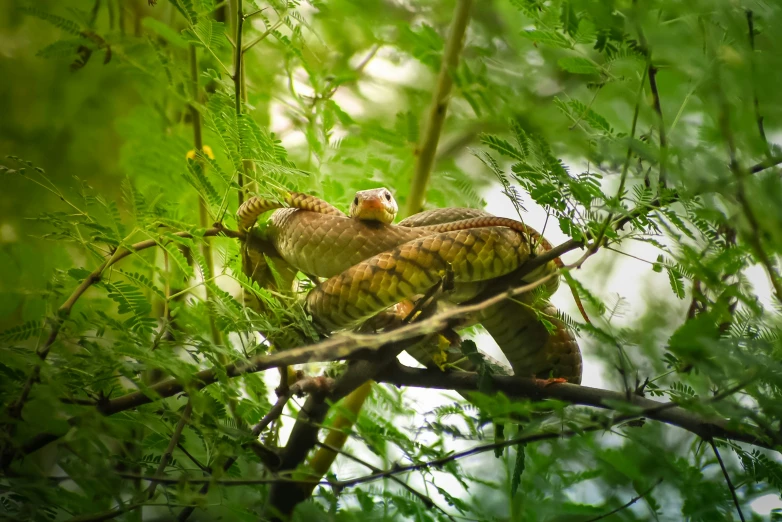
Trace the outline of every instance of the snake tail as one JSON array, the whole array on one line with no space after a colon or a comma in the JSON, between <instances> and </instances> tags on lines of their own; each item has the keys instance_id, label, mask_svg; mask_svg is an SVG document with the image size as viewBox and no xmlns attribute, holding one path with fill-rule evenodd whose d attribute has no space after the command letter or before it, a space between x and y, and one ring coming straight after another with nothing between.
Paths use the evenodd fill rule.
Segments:
<instances>
[{"instance_id":1,"label":"snake tail","mask_svg":"<svg viewBox=\"0 0 782 522\"><path fill-rule=\"evenodd\" d=\"M245 231L252 227L255 223L260 215L270 210L289 207L312 211L323 214L344 216L344 213L332 205L316 197L306 194L294 192L289 192L282 195L279 201L253 196L243 203L239 208L236 215L239 229Z\"/></svg>"}]
</instances>

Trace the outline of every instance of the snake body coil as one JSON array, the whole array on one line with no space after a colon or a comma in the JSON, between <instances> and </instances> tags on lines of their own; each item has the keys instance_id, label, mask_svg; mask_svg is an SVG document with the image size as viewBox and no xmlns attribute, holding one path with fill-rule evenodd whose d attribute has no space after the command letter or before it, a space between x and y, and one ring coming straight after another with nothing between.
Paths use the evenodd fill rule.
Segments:
<instances>
[{"instance_id":1,"label":"snake body coil","mask_svg":"<svg viewBox=\"0 0 782 522\"><path fill-rule=\"evenodd\" d=\"M266 229L267 236L283 259L302 272L316 276L330 278L311 291L307 297L307 306L317 321L330 329L350 327L400 301L423 293L438 282L447 269L453 270L455 282L481 282L512 272L534 255L540 255L551 247L536 232L519 223L471 209L444 209L417 214L395 226L347 218L336 208L314 197L292 193L283 197L283 203L296 208L283 208L273 213ZM518 375L564 376L579 383L581 374L580 352L573 336L553 315L555 309L549 304L534 309L530 296L523 296L520 302L506 301L484 311L479 319L502 348ZM261 213L284 205L251 197L237 213L241 228L249 228ZM557 265L552 261L524 277L525 281L533 281L555 270ZM538 317L543 312L556 327L553 333L548 333ZM547 289L552 292L558 282L555 277Z\"/></svg>"}]
</instances>

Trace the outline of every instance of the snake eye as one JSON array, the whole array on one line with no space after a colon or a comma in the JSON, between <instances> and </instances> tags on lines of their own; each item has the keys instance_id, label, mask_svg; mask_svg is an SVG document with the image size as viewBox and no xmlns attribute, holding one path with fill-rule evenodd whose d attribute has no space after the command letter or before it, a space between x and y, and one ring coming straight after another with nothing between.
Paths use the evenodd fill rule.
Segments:
<instances>
[{"instance_id":1,"label":"snake eye","mask_svg":"<svg viewBox=\"0 0 782 522\"><path fill-rule=\"evenodd\" d=\"M391 201L391 196L390 192L386 192L385 195L385 197L387 201Z\"/></svg>"},{"instance_id":2,"label":"snake eye","mask_svg":"<svg viewBox=\"0 0 782 522\"><path fill-rule=\"evenodd\" d=\"M353 204L357 206L359 203L358 197L355 197L353 201Z\"/></svg>"}]
</instances>

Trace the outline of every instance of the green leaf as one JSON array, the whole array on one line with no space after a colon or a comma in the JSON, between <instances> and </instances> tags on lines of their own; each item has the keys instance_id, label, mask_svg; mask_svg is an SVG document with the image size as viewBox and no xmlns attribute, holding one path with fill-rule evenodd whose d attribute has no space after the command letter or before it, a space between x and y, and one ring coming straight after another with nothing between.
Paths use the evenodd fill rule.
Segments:
<instances>
[{"instance_id":1,"label":"green leaf","mask_svg":"<svg viewBox=\"0 0 782 522\"><path fill-rule=\"evenodd\" d=\"M42 325L40 320L31 320L22 324L0 332L0 341L7 342L24 341L37 334L42 330Z\"/></svg>"},{"instance_id":2,"label":"green leaf","mask_svg":"<svg viewBox=\"0 0 782 522\"><path fill-rule=\"evenodd\" d=\"M521 36L535 42L539 42L546 45L559 48L565 48L569 49L572 48L572 44L565 36L558 32L547 30L534 30L530 31L522 31Z\"/></svg>"},{"instance_id":3,"label":"green leaf","mask_svg":"<svg viewBox=\"0 0 782 522\"><path fill-rule=\"evenodd\" d=\"M144 17L142 20L142 26L150 30L168 42L176 47L183 49L187 49L187 43L181 34L171 28L171 26L151 17Z\"/></svg>"},{"instance_id":4,"label":"green leaf","mask_svg":"<svg viewBox=\"0 0 782 522\"><path fill-rule=\"evenodd\" d=\"M596 65L588 59L580 57L572 57L564 57L558 60L558 65L564 70L576 74L591 75L600 73L600 71Z\"/></svg>"},{"instance_id":5,"label":"green leaf","mask_svg":"<svg viewBox=\"0 0 782 522\"><path fill-rule=\"evenodd\" d=\"M685 299L685 292L683 278L682 274L674 268L666 267L669 279L669 282L674 293L679 299Z\"/></svg>"},{"instance_id":6,"label":"green leaf","mask_svg":"<svg viewBox=\"0 0 782 522\"><path fill-rule=\"evenodd\" d=\"M190 25L196 23L198 16L194 8L192 0L168 0L182 15L187 21Z\"/></svg>"},{"instance_id":7,"label":"green leaf","mask_svg":"<svg viewBox=\"0 0 782 522\"><path fill-rule=\"evenodd\" d=\"M38 57L47 59L66 58L73 58L77 53L80 47L95 48L95 43L86 38L81 37L77 38L57 41L39 50L36 54Z\"/></svg>"},{"instance_id":8,"label":"green leaf","mask_svg":"<svg viewBox=\"0 0 782 522\"><path fill-rule=\"evenodd\" d=\"M584 120L594 129L609 135L613 135L613 130L608 122L606 118L597 113L593 110L577 100L569 100L568 105L573 109L573 113L576 117Z\"/></svg>"},{"instance_id":9,"label":"green leaf","mask_svg":"<svg viewBox=\"0 0 782 522\"><path fill-rule=\"evenodd\" d=\"M200 21L195 25L182 31L182 38L185 42L209 49L215 52L227 47L228 41L225 35L225 24L211 19L205 19Z\"/></svg>"},{"instance_id":10,"label":"green leaf","mask_svg":"<svg viewBox=\"0 0 782 522\"><path fill-rule=\"evenodd\" d=\"M47 12L41 9L34 7L22 7L18 9L23 13L33 16L46 21L55 26L75 36L82 36L82 29L76 22Z\"/></svg>"},{"instance_id":11,"label":"green leaf","mask_svg":"<svg viewBox=\"0 0 782 522\"><path fill-rule=\"evenodd\" d=\"M526 159L524 153L505 140L495 136L483 134L480 137L481 142L491 148L503 155L523 162Z\"/></svg>"}]
</instances>

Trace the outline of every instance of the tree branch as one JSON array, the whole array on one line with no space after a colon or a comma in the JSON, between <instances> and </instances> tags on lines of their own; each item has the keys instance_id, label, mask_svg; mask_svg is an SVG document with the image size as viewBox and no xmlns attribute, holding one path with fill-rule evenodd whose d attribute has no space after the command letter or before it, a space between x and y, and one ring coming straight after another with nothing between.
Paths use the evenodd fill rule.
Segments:
<instances>
[{"instance_id":1,"label":"tree branch","mask_svg":"<svg viewBox=\"0 0 782 522\"><path fill-rule=\"evenodd\" d=\"M753 426L744 425L739 428L729 427L729 420L717 417L708 417L690 412L673 402L663 403L633 395L627 401L627 395L623 393L571 384L554 384L541 388L540 381L533 379L493 375L490 381L492 390L505 393L508 397L523 398L534 400L554 399L573 404L591 406L603 409L614 410L616 403L629 403L644 411L644 417L684 429L706 439L713 437L734 440L773 450L775 445L770 441ZM410 368L398 364L390 366L375 377L376 381L395 385L461 391L480 391L478 374L470 372L446 373L436 370ZM707 399L708 402L718 401L746 386L746 381L718 396ZM697 403L702 403L707 401L701 400Z\"/></svg>"},{"instance_id":2,"label":"tree branch","mask_svg":"<svg viewBox=\"0 0 782 522\"><path fill-rule=\"evenodd\" d=\"M310 450L317 444L317 437L320 427L329 409L329 403L338 401L369 380L373 379L382 368L392 362L400 352L412 344L405 339L386 345L371 361L359 361L349 366L347 370L335 384L334 389L327 395L311 395L300 411L282 455L281 471L290 471L296 469L305 459ZM291 513L295 506L308 498L319 481L311 480L307 483L278 483L273 485L270 494L271 502L269 508L271 520L280 520L277 516ZM427 336L423 335L412 342L422 340Z\"/></svg>"},{"instance_id":3,"label":"tree branch","mask_svg":"<svg viewBox=\"0 0 782 522\"><path fill-rule=\"evenodd\" d=\"M659 92L657 84L657 78L658 68L653 65L650 48L640 23L637 19L636 24L640 44L646 57L647 72L652 99L652 105L656 115L657 119L660 148L659 185L665 186L666 177L665 166L667 158L667 143L663 115L661 107ZM637 0L634 0L633 5L637 8Z\"/></svg>"},{"instance_id":4,"label":"tree branch","mask_svg":"<svg viewBox=\"0 0 782 522\"><path fill-rule=\"evenodd\" d=\"M160 475L164 472L166 467L171 460L173 452L177 446L183 430L185 426L189 421L192 411L192 400L189 399L176 426L166 449L162 456L155 473L155 475ZM156 487L153 483L146 493L147 500L151 499L154 495Z\"/></svg>"},{"instance_id":5,"label":"tree branch","mask_svg":"<svg viewBox=\"0 0 782 522\"><path fill-rule=\"evenodd\" d=\"M765 170L776 166L782 163L782 156L775 156L768 159L758 163L749 168L749 172L753 174L758 173Z\"/></svg>"},{"instance_id":6,"label":"tree branch","mask_svg":"<svg viewBox=\"0 0 782 522\"><path fill-rule=\"evenodd\" d=\"M435 508L451 520L456 522L454 518L442 508L435 503L431 498L417 490L396 476L392 476L390 479L421 500L424 505L428 508ZM368 462L340 449L318 441L317 445L335 453L339 454L370 469L374 473L380 473L382 470Z\"/></svg>"},{"instance_id":7,"label":"tree branch","mask_svg":"<svg viewBox=\"0 0 782 522\"><path fill-rule=\"evenodd\" d=\"M651 486L641 494L633 498L629 501L623 505L609 512L586 521L584 522L596 522L604 519L625 509L626 509L650 493L658 485L663 481L663 478L659 479Z\"/></svg>"},{"instance_id":8,"label":"tree branch","mask_svg":"<svg viewBox=\"0 0 782 522\"><path fill-rule=\"evenodd\" d=\"M730 125L730 118L728 102L722 89L718 89L720 107L719 122L721 131L727 145L731 171L736 179L737 186L736 198L749 224L750 233L745 235L747 241L765 270L774 289L774 293L777 300L782 302L782 282L775 266L770 257L763 247L761 239L761 226L746 195L745 179L748 174L741 167L738 160L733 132ZM716 69L718 81L719 79L719 69Z\"/></svg>"},{"instance_id":9,"label":"tree branch","mask_svg":"<svg viewBox=\"0 0 782 522\"><path fill-rule=\"evenodd\" d=\"M472 0L458 0L448 38L446 43L436 88L433 94L426 131L418 148L413 178L407 200L405 215L409 216L422 210L426 189L434 162L440 135L447 111L453 81L452 76L455 72L463 44L463 40L469 20Z\"/></svg>"},{"instance_id":10,"label":"tree branch","mask_svg":"<svg viewBox=\"0 0 782 522\"><path fill-rule=\"evenodd\" d=\"M292 396L299 391L295 384L289 388L285 394L280 396L275 404L259 422L250 431L255 443L257 438L264 429L281 415L285 406ZM181 522L187 520L196 508L196 505L184 507L176 519ZM227 472L233 465L238 460L238 456L234 456L227 459L223 465L223 473ZM205 482L198 494L203 496L208 493L211 482Z\"/></svg>"},{"instance_id":11,"label":"tree branch","mask_svg":"<svg viewBox=\"0 0 782 522\"><path fill-rule=\"evenodd\" d=\"M714 452L728 486L735 506L741 522L745 522L745 518L741 509L739 501L734 487L730 478L730 476L726 468L716 445L712 438L708 440Z\"/></svg>"},{"instance_id":12,"label":"tree branch","mask_svg":"<svg viewBox=\"0 0 782 522\"><path fill-rule=\"evenodd\" d=\"M439 468L448 463L474 455L498 449L547 440L577 436L589 432L605 430L617 424L644 416L646 412L642 411L637 414L620 415L605 423L595 423L579 427L578 429L535 433L526 433L522 436L512 439L477 446L458 452L454 452L439 458L404 466L396 466L387 470L343 481L316 481L304 479L292 479L280 476L269 478L230 480L214 481L226 486L239 485L264 484L295 486L299 484L309 485L313 484L328 485L338 491L342 489L413 471L431 468ZM189 479L162 477L146 477L124 473L119 475L125 478L149 480L172 484L182 481L193 483L202 483L210 479ZM271 499L277 499L274 495L270 494Z\"/></svg>"}]
</instances>

